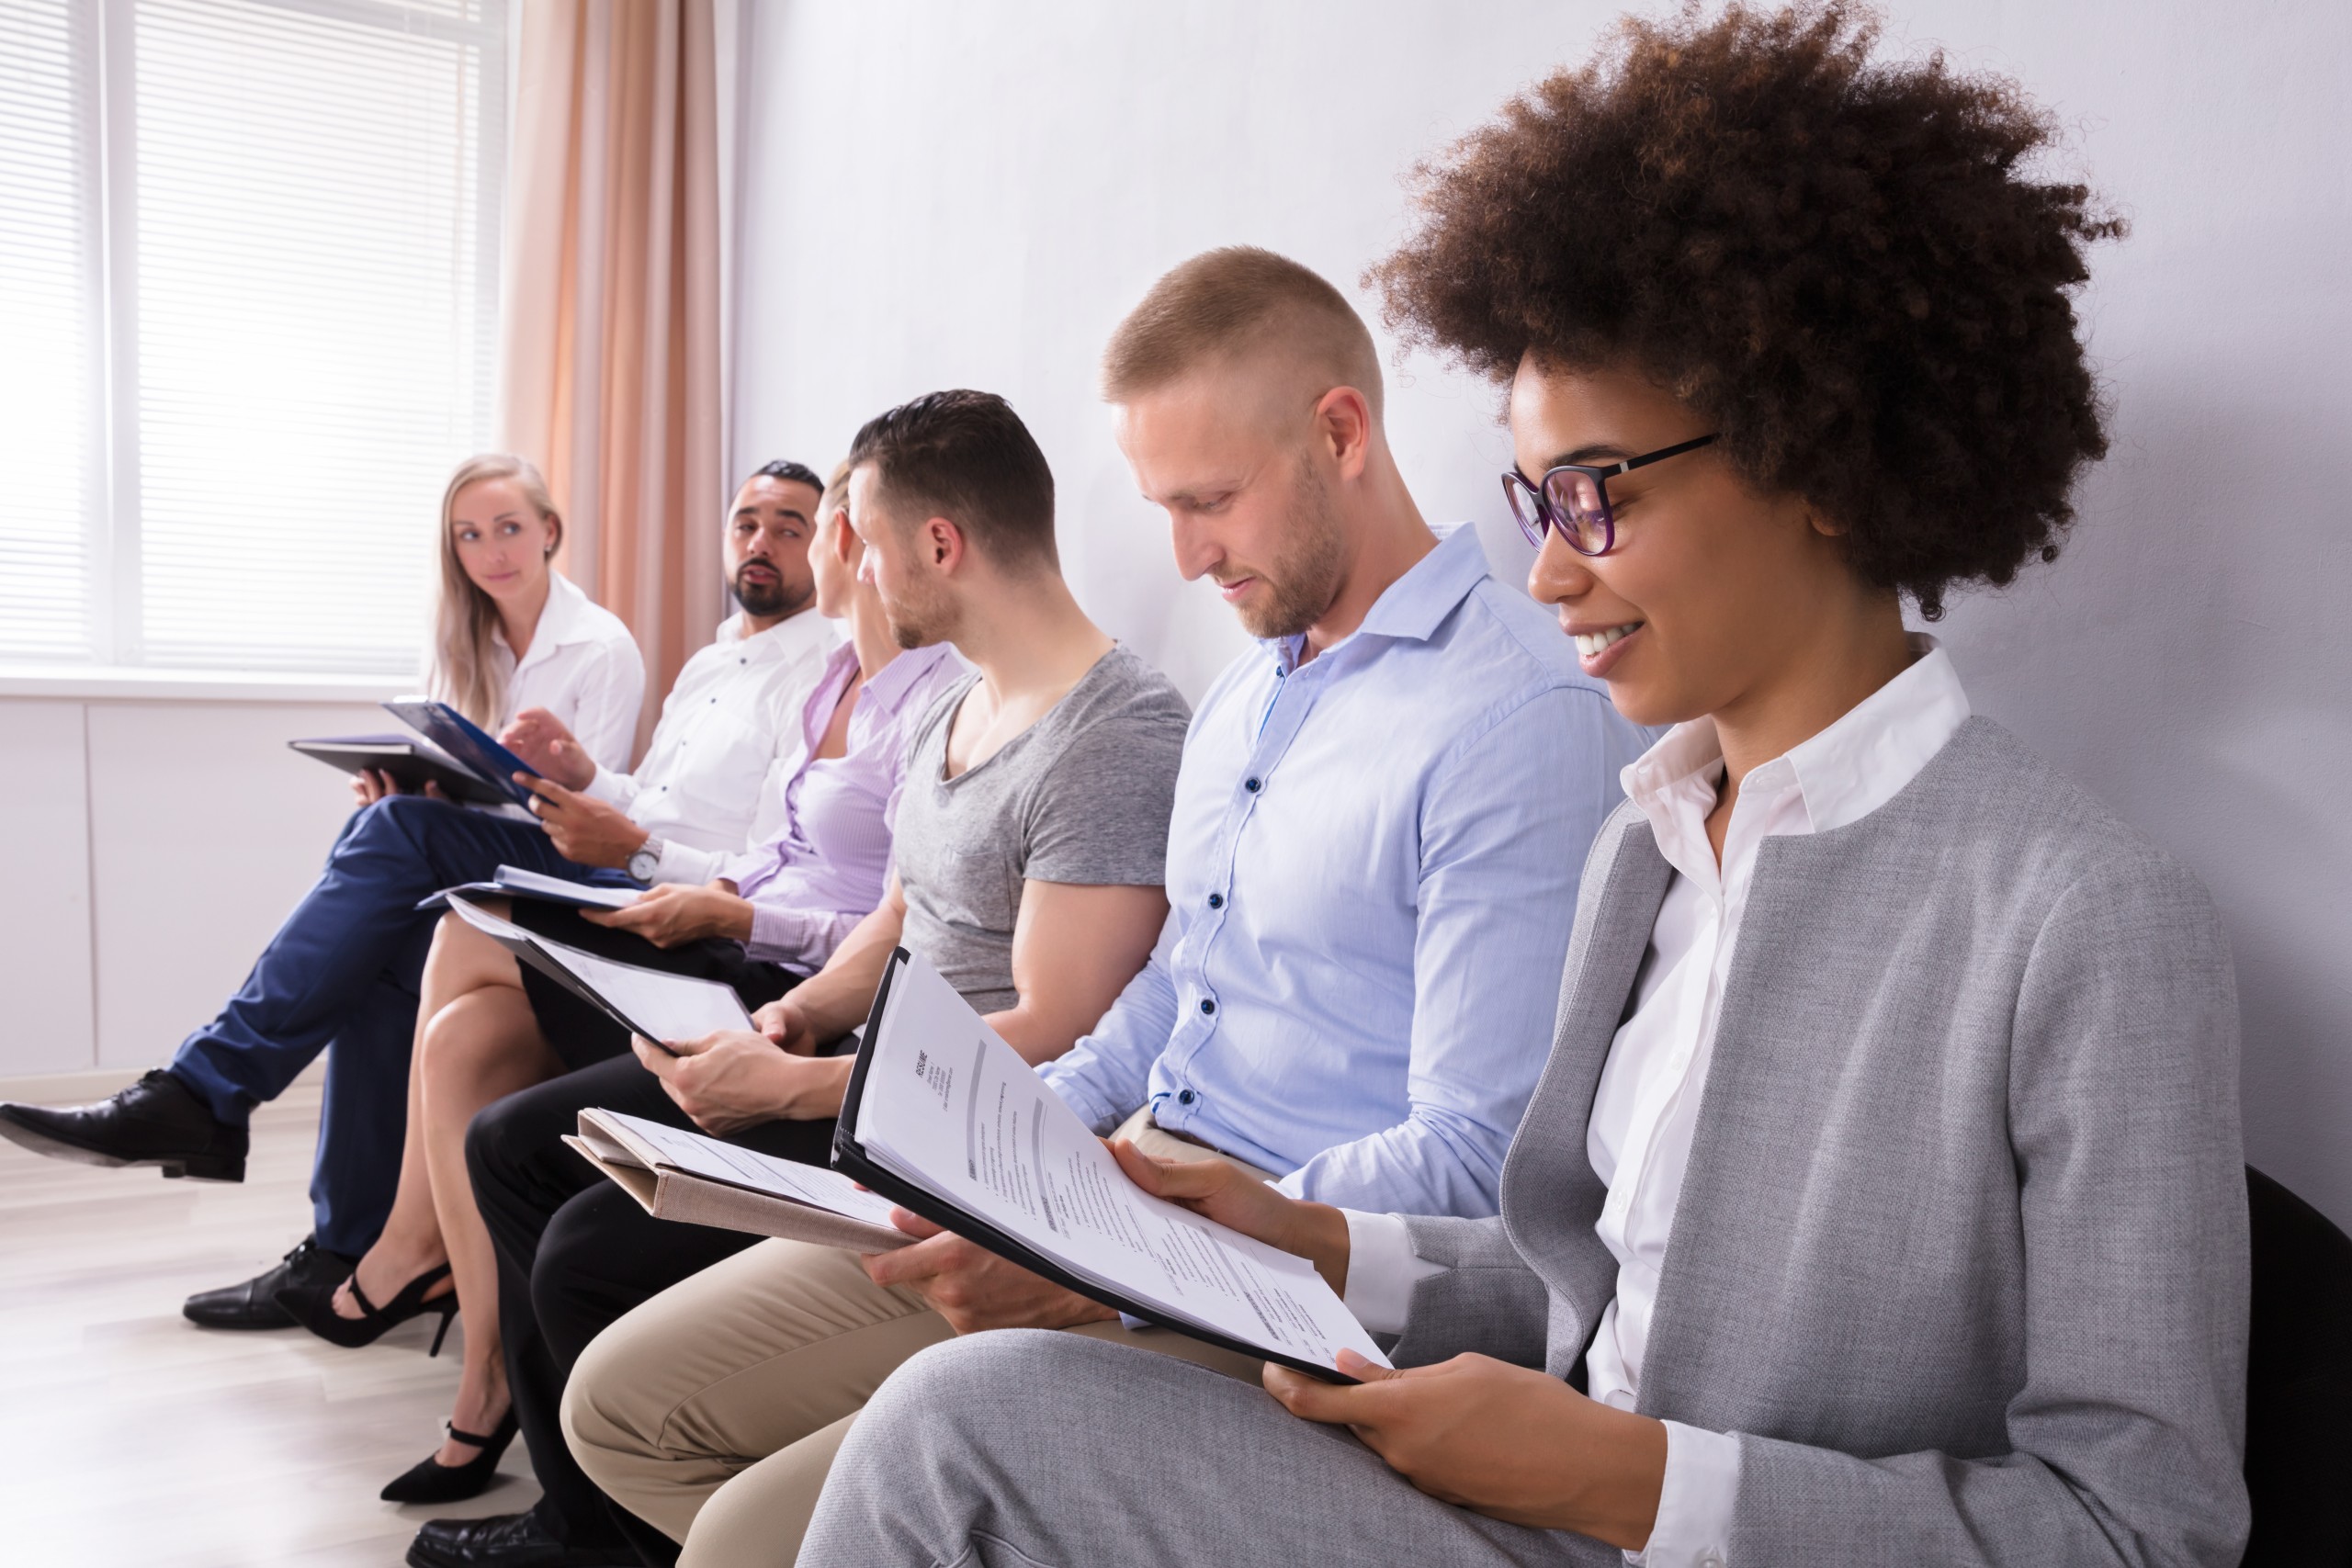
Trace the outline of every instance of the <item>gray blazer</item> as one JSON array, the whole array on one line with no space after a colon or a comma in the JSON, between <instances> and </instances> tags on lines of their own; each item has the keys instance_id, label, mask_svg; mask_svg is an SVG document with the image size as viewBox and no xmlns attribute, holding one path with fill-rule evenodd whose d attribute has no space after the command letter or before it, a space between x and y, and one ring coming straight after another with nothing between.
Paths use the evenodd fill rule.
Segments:
<instances>
[{"instance_id":1,"label":"gray blazer","mask_svg":"<svg viewBox=\"0 0 2352 1568\"><path fill-rule=\"evenodd\" d=\"M1651 1325L1639 1396L1643 1413L1738 1435L1742 1467L1730 1554L1739 1568L1799 1564L2235 1564L2249 1525L2241 1475L2248 1268L2233 976L2226 944L2201 884L1996 726L1976 717L1891 803L1849 827L1762 845ZM1584 1128L1671 874L1645 818L1629 804L1602 829L1585 871L1551 1057L1506 1162L1498 1219L1409 1219L1415 1252L1447 1269L1420 1280L1395 1354L1401 1365L1477 1350L1567 1376L1614 1292L1614 1263L1593 1230L1606 1194L1588 1162Z\"/></svg>"}]
</instances>

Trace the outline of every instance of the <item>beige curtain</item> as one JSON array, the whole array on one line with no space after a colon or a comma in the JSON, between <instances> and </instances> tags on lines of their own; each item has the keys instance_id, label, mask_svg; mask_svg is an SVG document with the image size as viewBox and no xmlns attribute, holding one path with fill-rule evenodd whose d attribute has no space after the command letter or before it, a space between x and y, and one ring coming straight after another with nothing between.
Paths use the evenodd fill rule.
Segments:
<instances>
[{"instance_id":1,"label":"beige curtain","mask_svg":"<svg viewBox=\"0 0 2352 1568\"><path fill-rule=\"evenodd\" d=\"M722 615L724 586L718 540L723 494L718 141L712 0L523 0L503 265L500 426L503 446L540 461L570 530L560 564L595 600L618 615L636 634L649 666L640 748L676 671Z\"/></svg>"}]
</instances>

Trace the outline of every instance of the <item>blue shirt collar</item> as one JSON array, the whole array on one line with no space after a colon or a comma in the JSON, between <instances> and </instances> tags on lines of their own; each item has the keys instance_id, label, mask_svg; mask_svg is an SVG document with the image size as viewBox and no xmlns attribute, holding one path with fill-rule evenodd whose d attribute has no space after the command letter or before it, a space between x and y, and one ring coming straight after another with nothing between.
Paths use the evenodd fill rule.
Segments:
<instances>
[{"instance_id":1,"label":"blue shirt collar","mask_svg":"<svg viewBox=\"0 0 2352 1568\"><path fill-rule=\"evenodd\" d=\"M1475 527L1466 522L1453 525L1433 549L1381 593L1355 633L1326 651L1324 656L1364 636L1427 641L1470 592L1492 574ZM1286 670L1294 666L1302 637L1261 640Z\"/></svg>"}]
</instances>

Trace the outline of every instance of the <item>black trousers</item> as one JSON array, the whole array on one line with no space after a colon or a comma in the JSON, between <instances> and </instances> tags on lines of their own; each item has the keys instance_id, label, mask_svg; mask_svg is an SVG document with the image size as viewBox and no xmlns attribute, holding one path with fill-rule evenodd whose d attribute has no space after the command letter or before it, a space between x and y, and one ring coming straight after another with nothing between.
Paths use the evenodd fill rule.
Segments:
<instances>
[{"instance_id":1,"label":"black trousers","mask_svg":"<svg viewBox=\"0 0 2352 1568\"><path fill-rule=\"evenodd\" d=\"M544 1495L536 1510L551 1535L579 1548L631 1545L651 1564L674 1563L676 1544L605 1498L573 1461L560 1427L560 1400L571 1369L596 1333L640 1303L759 1240L751 1235L655 1219L559 1140L575 1130L581 1109L605 1108L684 1128L689 1121L632 1055L597 1063L500 1100L479 1113L468 1132L467 1158L476 1197L498 1258L503 1352L515 1411ZM773 1156L825 1165L834 1125L827 1121L765 1122L728 1140Z\"/></svg>"}]
</instances>

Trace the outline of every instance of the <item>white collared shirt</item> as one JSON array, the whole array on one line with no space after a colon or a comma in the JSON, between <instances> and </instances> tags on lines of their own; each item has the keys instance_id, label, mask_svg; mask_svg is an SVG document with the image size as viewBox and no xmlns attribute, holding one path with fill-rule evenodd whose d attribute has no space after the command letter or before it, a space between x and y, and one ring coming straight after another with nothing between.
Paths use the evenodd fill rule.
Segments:
<instances>
[{"instance_id":1,"label":"white collared shirt","mask_svg":"<svg viewBox=\"0 0 2352 1568\"><path fill-rule=\"evenodd\" d=\"M1711 1062L1715 1025L1763 840L1830 831L1866 818L1905 788L1970 716L1970 704L1947 655L1929 637L1914 636L1915 661L1824 731L1748 773L1733 809L1719 865L1705 828L1723 778L1723 758L1712 719L1679 725L1622 774L1627 796L1649 819L1659 851L1674 869L1637 981L1634 1011L1615 1033L1587 1128L1587 1156L1609 1191L1596 1230L1618 1263L1617 1293L1604 1311L1585 1366L1590 1397L1617 1408L1634 1409L1655 1303ZM1645 1551L1627 1560L1652 1568L1725 1568L1740 1464L1737 1438L1668 1421L1668 1455L1656 1525ZM1438 1269L1412 1256L1400 1221L1351 1214L1348 1303L1374 1331L1400 1329L1413 1281Z\"/></svg>"},{"instance_id":2,"label":"white collared shirt","mask_svg":"<svg viewBox=\"0 0 2352 1568\"><path fill-rule=\"evenodd\" d=\"M626 810L635 822L663 841L656 881L704 883L718 874L723 861L770 837L782 821L778 780L788 777L802 748L799 712L838 638L834 626L809 608L760 632L750 632L740 612L719 626L713 641L689 657L671 690L644 759L632 773L602 764L585 792Z\"/></svg>"},{"instance_id":3,"label":"white collared shirt","mask_svg":"<svg viewBox=\"0 0 2352 1568\"><path fill-rule=\"evenodd\" d=\"M543 707L569 728L599 767L625 766L632 749L646 682L643 662L633 636L617 616L595 604L563 574L550 570L548 596L519 663L500 629L493 627L492 657L503 679L504 700L492 733L503 728L524 708Z\"/></svg>"}]
</instances>

